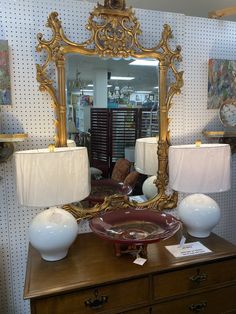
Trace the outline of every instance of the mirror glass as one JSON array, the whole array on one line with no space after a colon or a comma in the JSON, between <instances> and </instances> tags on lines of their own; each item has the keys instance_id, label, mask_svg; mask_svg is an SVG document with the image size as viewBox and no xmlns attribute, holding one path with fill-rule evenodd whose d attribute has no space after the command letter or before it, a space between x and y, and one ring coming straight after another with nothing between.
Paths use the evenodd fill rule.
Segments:
<instances>
[{"instance_id":1,"label":"mirror glass","mask_svg":"<svg viewBox=\"0 0 236 314\"><path fill-rule=\"evenodd\" d=\"M158 61L149 59L104 59L93 56L84 56L76 54L70 54L66 56L66 66L67 126L68 138L74 141L77 146L86 146L88 149L91 167L101 169L103 178L111 177L113 168L118 159L125 158L134 163L134 148L136 139L142 137L153 137L158 135L159 125L159 106ZM142 193L141 189L137 189L137 193Z\"/></svg>"},{"instance_id":2,"label":"mirror glass","mask_svg":"<svg viewBox=\"0 0 236 314\"><path fill-rule=\"evenodd\" d=\"M90 127L89 120L83 125L79 120L79 112L80 107L101 108L142 108L151 109L157 111L159 105L158 96L158 60L142 59L135 60L131 59L127 60L121 59L117 60L111 59L103 59L98 57L84 56L76 54L71 54L66 56L66 73L67 95L67 121L74 120L76 128L83 132L87 132ZM159 130L149 130L150 137ZM77 115L72 116L69 112L73 108ZM70 133L69 128L67 133Z\"/></svg>"}]
</instances>

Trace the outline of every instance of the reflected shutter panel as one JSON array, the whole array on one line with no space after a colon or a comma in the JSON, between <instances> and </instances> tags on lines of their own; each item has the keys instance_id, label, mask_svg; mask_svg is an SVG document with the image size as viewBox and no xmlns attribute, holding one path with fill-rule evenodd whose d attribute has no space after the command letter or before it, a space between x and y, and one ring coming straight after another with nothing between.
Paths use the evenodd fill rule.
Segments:
<instances>
[{"instance_id":1,"label":"reflected shutter panel","mask_svg":"<svg viewBox=\"0 0 236 314\"><path fill-rule=\"evenodd\" d=\"M141 136L139 137L150 137L157 136L159 132L159 110L151 111L153 110L146 109L142 109L141 118Z\"/></svg>"},{"instance_id":2,"label":"reflected shutter panel","mask_svg":"<svg viewBox=\"0 0 236 314\"><path fill-rule=\"evenodd\" d=\"M138 136L138 128L139 122L138 113L139 109L127 109L119 108L117 109L111 109L111 123L112 153L112 163L115 163L119 159L124 157L125 147L135 146L135 141Z\"/></svg>"},{"instance_id":3,"label":"reflected shutter panel","mask_svg":"<svg viewBox=\"0 0 236 314\"><path fill-rule=\"evenodd\" d=\"M110 154L111 156L110 148L111 146L109 142L110 140L109 133L110 135L110 120L109 118L110 114L108 109L104 108L92 108L91 111L91 166L97 167L103 171L104 176L108 176L110 161Z\"/></svg>"}]
</instances>

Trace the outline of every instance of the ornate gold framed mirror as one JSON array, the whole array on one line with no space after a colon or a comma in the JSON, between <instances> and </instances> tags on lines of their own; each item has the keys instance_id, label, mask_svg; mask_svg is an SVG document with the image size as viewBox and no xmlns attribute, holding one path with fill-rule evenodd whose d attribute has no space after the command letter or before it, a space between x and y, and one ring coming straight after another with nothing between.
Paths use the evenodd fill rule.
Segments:
<instances>
[{"instance_id":1,"label":"ornate gold framed mirror","mask_svg":"<svg viewBox=\"0 0 236 314\"><path fill-rule=\"evenodd\" d=\"M138 204L139 207L150 207L160 209L167 209L174 208L177 203L177 193L167 194L166 189L168 182L168 173L167 168L168 160L169 134L169 126L168 113L170 109L173 96L179 93L183 84L183 72L176 69L175 63L181 61L181 49L178 45L174 51L169 47L169 40L172 36L171 26L164 24L160 41L155 47L149 48L145 48L140 44L139 37L142 33L139 23L132 8L127 8L124 0L117 1L111 0L105 0L104 5L98 4L90 14L87 23L86 28L90 33L90 38L82 43L71 42L64 33L61 22L58 18L58 13L52 12L49 16L46 26L51 28L53 37L49 40L44 39L42 34L38 34L38 42L37 51L40 52L44 50L47 54L47 58L44 64L41 65L37 64L37 79L40 84L40 90L48 92L51 96L55 113L55 125L56 131L55 142L56 146L67 146L66 109L66 76L65 69L66 57L70 54L79 54L85 56L98 56L102 58L119 58L129 59L127 58L140 59L145 58L159 60L158 72L159 78L159 138L157 151L158 159L158 169L156 183L158 194L151 200ZM104 199L104 203L88 209L81 209L74 205L65 205L66 209L70 210L79 220L85 217L91 217L99 211L115 207L136 206L135 202L129 200L123 196L115 195ZM57 77L56 88L53 81L48 75L48 70L50 63L54 63L57 71Z\"/></svg>"}]
</instances>

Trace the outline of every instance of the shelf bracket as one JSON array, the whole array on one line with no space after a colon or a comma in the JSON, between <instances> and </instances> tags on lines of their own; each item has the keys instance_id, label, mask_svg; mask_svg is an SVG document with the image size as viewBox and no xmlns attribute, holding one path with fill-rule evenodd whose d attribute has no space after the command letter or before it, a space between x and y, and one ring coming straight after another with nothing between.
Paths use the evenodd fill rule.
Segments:
<instances>
[{"instance_id":1,"label":"shelf bracket","mask_svg":"<svg viewBox=\"0 0 236 314\"><path fill-rule=\"evenodd\" d=\"M7 161L14 152L14 144L10 142L0 142L0 163L5 162Z\"/></svg>"},{"instance_id":2,"label":"shelf bracket","mask_svg":"<svg viewBox=\"0 0 236 314\"><path fill-rule=\"evenodd\" d=\"M0 134L0 163L5 162L11 157L14 152L15 148L14 147L14 142L18 142L22 141L29 136L27 135L29 134Z\"/></svg>"}]
</instances>

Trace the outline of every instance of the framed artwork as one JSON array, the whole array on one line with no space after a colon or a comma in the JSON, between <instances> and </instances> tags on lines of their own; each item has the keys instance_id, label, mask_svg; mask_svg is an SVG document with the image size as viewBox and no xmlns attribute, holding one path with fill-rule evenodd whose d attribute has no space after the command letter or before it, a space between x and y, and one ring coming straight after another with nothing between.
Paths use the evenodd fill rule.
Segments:
<instances>
[{"instance_id":1,"label":"framed artwork","mask_svg":"<svg viewBox=\"0 0 236 314\"><path fill-rule=\"evenodd\" d=\"M0 105L11 105L11 98L10 79L9 60L8 40L0 40Z\"/></svg>"},{"instance_id":2,"label":"framed artwork","mask_svg":"<svg viewBox=\"0 0 236 314\"><path fill-rule=\"evenodd\" d=\"M208 94L207 109L216 109L220 107L223 102L227 99L236 99L236 61L229 60L215 59L210 59L208 63Z\"/></svg>"}]
</instances>

